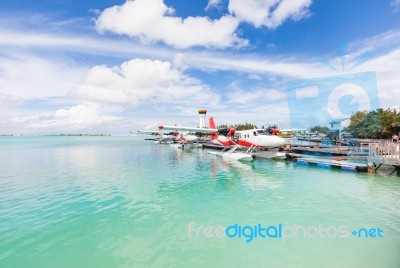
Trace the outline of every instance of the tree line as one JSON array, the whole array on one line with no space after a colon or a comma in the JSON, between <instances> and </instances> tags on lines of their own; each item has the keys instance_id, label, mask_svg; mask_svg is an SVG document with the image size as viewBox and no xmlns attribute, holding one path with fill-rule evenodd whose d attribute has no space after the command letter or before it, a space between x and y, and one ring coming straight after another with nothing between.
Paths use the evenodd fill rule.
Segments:
<instances>
[{"instance_id":1,"label":"tree line","mask_svg":"<svg viewBox=\"0 0 400 268\"><path fill-rule=\"evenodd\" d=\"M399 135L400 129L400 112L395 109L389 108L385 110L381 108L377 109L377 110L368 112L366 111L359 111L353 114L350 119L350 123L348 127L343 130L350 133L355 137L364 138L385 138L389 139L395 134Z\"/></svg>"},{"instance_id":2,"label":"tree line","mask_svg":"<svg viewBox=\"0 0 400 268\"><path fill-rule=\"evenodd\" d=\"M233 127L234 128L238 131L245 130L253 129L257 128L257 125L250 123L244 122L246 123L232 125L228 126L229 125L225 124L220 125L216 128L221 129L225 128L229 129Z\"/></svg>"}]
</instances>

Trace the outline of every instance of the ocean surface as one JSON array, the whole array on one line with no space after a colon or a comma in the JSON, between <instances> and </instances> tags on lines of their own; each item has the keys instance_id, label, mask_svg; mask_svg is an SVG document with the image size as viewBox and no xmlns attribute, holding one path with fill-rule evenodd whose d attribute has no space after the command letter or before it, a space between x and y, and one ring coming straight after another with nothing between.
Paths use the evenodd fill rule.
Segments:
<instances>
[{"instance_id":1,"label":"ocean surface","mask_svg":"<svg viewBox=\"0 0 400 268\"><path fill-rule=\"evenodd\" d=\"M400 178L330 170L316 167L298 166L294 163L283 161L257 160L252 163L227 162L200 149L176 150L168 145L157 145L138 137L0 137L0 267L214 267L363 267L400 268ZM268 235L261 236L248 226L270 226ZM213 232L219 225L230 230L229 234ZM238 227L246 229L242 234Z\"/></svg>"}]
</instances>

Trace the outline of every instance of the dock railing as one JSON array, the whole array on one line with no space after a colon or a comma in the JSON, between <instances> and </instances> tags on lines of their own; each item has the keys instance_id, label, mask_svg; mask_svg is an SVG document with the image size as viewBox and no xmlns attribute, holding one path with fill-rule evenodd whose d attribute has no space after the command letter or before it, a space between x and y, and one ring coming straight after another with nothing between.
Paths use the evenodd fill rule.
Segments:
<instances>
[{"instance_id":1,"label":"dock railing","mask_svg":"<svg viewBox=\"0 0 400 268\"><path fill-rule=\"evenodd\" d=\"M369 151L368 162L371 162L379 164L388 164L398 166L400 166L400 143L396 143L387 141L383 142L377 143L373 143L369 144Z\"/></svg>"},{"instance_id":2,"label":"dock railing","mask_svg":"<svg viewBox=\"0 0 400 268\"><path fill-rule=\"evenodd\" d=\"M370 144L381 143L389 143L393 141L390 139L357 139L357 140L360 144L362 146L367 146L367 148Z\"/></svg>"}]
</instances>

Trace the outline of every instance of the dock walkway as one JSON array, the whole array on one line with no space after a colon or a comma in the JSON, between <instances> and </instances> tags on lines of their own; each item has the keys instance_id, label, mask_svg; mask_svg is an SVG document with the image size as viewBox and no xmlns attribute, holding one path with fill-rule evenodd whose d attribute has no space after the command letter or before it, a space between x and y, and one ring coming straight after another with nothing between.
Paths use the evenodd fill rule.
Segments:
<instances>
[{"instance_id":1,"label":"dock walkway","mask_svg":"<svg viewBox=\"0 0 400 268\"><path fill-rule=\"evenodd\" d=\"M371 144L369 145L369 149L368 162L371 162L377 164L387 164L400 167L400 143L386 142L384 143L379 143Z\"/></svg>"},{"instance_id":2,"label":"dock walkway","mask_svg":"<svg viewBox=\"0 0 400 268\"><path fill-rule=\"evenodd\" d=\"M363 172L368 170L367 164L361 163L349 162L345 160L356 160L356 158L345 157L342 159L338 159L342 157L312 157L308 155L288 153L287 156L290 159L295 159L299 165L306 165L313 164L323 168L330 168L334 167L346 171Z\"/></svg>"},{"instance_id":3,"label":"dock walkway","mask_svg":"<svg viewBox=\"0 0 400 268\"><path fill-rule=\"evenodd\" d=\"M400 143L388 142L381 143L374 143L369 145L369 149L368 162L372 172L376 172L383 164L391 165L395 168L392 173L397 172L397 176L400 176ZM378 167L375 166L378 164Z\"/></svg>"},{"instance_id":4,"label":"dock walkway","mask_svg":"<svg viewBox=\"0 0 400 268\"><path fill-rule=\"evenodd\" d=\"M367 148L369 147L354 147L339 145L330 146L324 145L305 145L295 144L292 144L288 145L288 150L290 150L296 153L301 153L308 154L308 153L316 155L323 155L338 156L357 155L361 156L362 155L366 157L368 155Z\"/></svg>"}]
</instances>

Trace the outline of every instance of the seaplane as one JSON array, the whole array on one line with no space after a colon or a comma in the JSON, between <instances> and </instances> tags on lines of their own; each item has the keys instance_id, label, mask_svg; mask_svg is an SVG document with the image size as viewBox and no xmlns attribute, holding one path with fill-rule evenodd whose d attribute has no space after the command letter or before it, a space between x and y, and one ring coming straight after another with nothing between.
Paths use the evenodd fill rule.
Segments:
<instances>
[{"instance_id":1,"label":"seaplane","mask_svg":"<svg viewBox=\"0 0 400 268\"><path fill-rule=\"evenodd\" d=\"M136 135L150 135L155 137L153 138L145 139L154 141L154 143L159 144L168 144L173 143L177 141L176 133L172 132L164 133L160 131L137 131Z\"/></svg>"},{"instance_id":2,"label":"seaplane","mask_svg":"<svg viewBox=\"0 0 400 268\"><path fill-rule=\"evenodd\" d=\"M177 131L175 129L174 133L175 141L176 142L169 144L173 147L180 149L182 149L190 147L194 147L194 143L198 141L199 139L199 137L194 133L189 132L181 134Z\"/></svg>"},{"instance_id":3,"label":"seaplane","mask_svg":"<svg viewBox=\"0 0 400 268\"><path fill-rule=\"evenodd\" d=\"M211 143L224 147L223 151L207 151L211 154L234 160L252 161L257 154L261 154L257 150L261 149L281 147L284 143L284 139L270 133L263 129L255 129L238 131L234 128L222 130L217 130L213 117L210 117L209 122L209 128L195 128L179 126L159 126L159 130L188 131L198 133L208 133L211 139ZM282 158L287 156L283 153L277 152L269 158L273 158L273 156Z\"/></svg>"},{"instance_id":4,"label":"seaplane","mask_svg":"<svg viewBox=\"0 0 400 268\"><path fill-rule=\"evenodd\" d=\"M183 149L186 143L187 144L192 144L197 141L200 138L193 133L179 133L179 132L175 130L171 132L167 132L165 133L160 131L156 132L157 131L138 131L137 134L146 135L151 135L156 137L148 140L152 140L157 144L169 144L174 147Z\"/></svg>"},{"instance_id":5,"label":"seaplane","mask_svg":"<svg viewBox=\"0 0 400 268\"><path fill-rule=\"evenodd\" d=\"M159 132L164 131L172 131L174 139L174 142L169 144L174 147L182 149L190 147L202 147L196 142L199 142L201 136L208 135L209 132L214 130L203 128L196 128L184 127L176 125L172 126L167 126L161 125L157 128L159 128Z\"/></svg>"}]
</instances>

